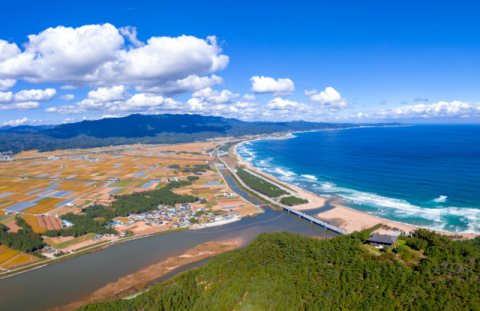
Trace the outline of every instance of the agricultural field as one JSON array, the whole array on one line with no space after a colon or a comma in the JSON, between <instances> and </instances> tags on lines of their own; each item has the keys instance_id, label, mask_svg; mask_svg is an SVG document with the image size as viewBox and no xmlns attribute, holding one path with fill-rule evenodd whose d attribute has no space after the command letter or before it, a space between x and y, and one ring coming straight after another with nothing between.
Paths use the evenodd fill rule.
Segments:
<instances>
[{"instance_id":1,"label":"agricultural field","mask_svg":"<svg viewBox=\"0 0 480 311\"><path fill-rule=\"evenodd\" d=\"M204 166L209 167L208 162L215 160L211 155L203 153L215 147L216 143L208 142L169 146L145 145L120 146L80 150L64 150L41 153L34 151L24 152L15 156L18 161L0 162L0 220L7 212L18 213L24 216L52 216L65 214L70 211L78 213L82 210L73 210L72 205L85 207L92 203L110 204L115 196L158 189L166 185L170 180L180 180L190 176L201 177L204 187L206 179L223 182L212 169L197 171L193 168ZM28 217L30 223L35 224L34 217Z\"/></svg>"},{"instance_id":2,"label":"agricultural field","mask_svg":"<svg viewBox=\"0 0 480 311\"><path fill-rule=\"evenodd\" d=\"M170 146L138 145L110 147L81 150L65 150L40 153L33 151L25 152L15 156L15 161L0 162L0 223L9 227L8 232L16 232L22 228L17 225L15 217L19 215L30 227L33 232L42 235L42 241L52 247L67 252L98 243L102 240L93 239L96 234L92 233L70 236L50 235L52 230L64 230L68 224L62 222L59 216L71 213L75 215L84 215L90 206L100 204L108 207L121 196L138 192L153 191L182 180L191 180L191 184L171 190L176 194L189 195L203 199L192 204L194 208L205 208L208 212L227 213L231 210L243 216L258 211L254 206L242 198L231 194L221 175L214 168L214 158L212 154L206 154L205 151L213 149L219 143L209 142ZM7 269L40 259L29 254L0 246L0 268ZM129 229L135 234L168 229L166 225L154 227L137 223ZM130 220L126 216L113 219L127 224Z\"/></svg>"}]
</instances>

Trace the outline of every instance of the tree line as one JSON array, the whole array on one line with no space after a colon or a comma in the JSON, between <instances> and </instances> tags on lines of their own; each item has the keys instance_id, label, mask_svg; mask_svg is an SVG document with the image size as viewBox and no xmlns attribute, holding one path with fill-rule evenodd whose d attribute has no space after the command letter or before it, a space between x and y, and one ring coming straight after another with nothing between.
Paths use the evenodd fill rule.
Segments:
<instances>
[{"instance_id":1,"label":"tree line","mask_svg":"<svg viewBox=\"0 0 480 311\"><path fill-rule=\"evenodd\" d=\"M265 180L255 176L245 171L243 167L239 166L237 169L237 175L244 181L246 185L259 192L270 197L278 197L282 195L287 193L287 192L270 183Z\"/></svg>"},{"instance_id":2,"label":"tree line","mask_svg":"<svg viewBox=\"0 0 480 311\"><path fill-rule=\"evenodd\" d=\"M28 253L34 252L36 250L43 248L46 244L43 242L40 234L34 232L29 224L23 219L17 216L15 218L16 224L22 228L16 232L8 232L9 228L3 224L0 224L0 243L3 245L13 249L22 251Z\"/></svg>"},{"instance_id":3,"label":"tree line","mask_svg":"<svg viewBox=\"0 0 480 311\"><path fill-rule=\"evenodd\" d=\"M295 205L308 203L308 200L300 198L298 198L294 196L290 196L286 197L283 197L279 202L285 205L291 206Z\"/></svg>"}]
</instances>

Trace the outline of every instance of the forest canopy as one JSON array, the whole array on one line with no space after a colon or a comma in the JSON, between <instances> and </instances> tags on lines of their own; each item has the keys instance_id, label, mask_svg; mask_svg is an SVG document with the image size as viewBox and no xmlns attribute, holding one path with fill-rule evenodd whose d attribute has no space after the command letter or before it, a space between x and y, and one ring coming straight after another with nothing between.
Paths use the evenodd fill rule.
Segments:
<instances>
[{"instance_id":1,"label":"forest canopy","mask_svg":"<svg viewBox=\"0 0 480 311\"><path fill-rule=\"evenodd\" d=\"M298 198L294 196L290 196L286 197L283 197L280 201L280 203L290 206L308 203L308 200L300 198Z\"/></svg>"},{"instance_id":2,"label":"forest canopy","mask_svg":"<svg viewBox=\"0 0 480 311\"><path fill-rule=\"evenodd\" d=\"M480 310L479 260L480 239L465 241L455 241L427 230L418 230L410 242L419 241L424 248L424 258L417 264L408 267L395 258L392 253L376 256L367 252L361 244L371 235L369 231L358 232L329 239L319 240L292 233L265 233L256 238L249 246L215 257L207 266L192 270L156 285L145 293L129 300L119 300L85 306L79 310L310 310Z\"/></svg>"},{"instance_id":3,"label":"forest canopy","mask_svg":"<svg viewBox=\"0 0 480 311\"><path fill-rule=\"evenodd\" d=\"M247 172L243 167L239 166L238 168L237 175L251 188L261 193L270 197L277 197L287 193L285 190L281 189L276 186L265 180L255 176Z\"/></svg>"}]
</instances>

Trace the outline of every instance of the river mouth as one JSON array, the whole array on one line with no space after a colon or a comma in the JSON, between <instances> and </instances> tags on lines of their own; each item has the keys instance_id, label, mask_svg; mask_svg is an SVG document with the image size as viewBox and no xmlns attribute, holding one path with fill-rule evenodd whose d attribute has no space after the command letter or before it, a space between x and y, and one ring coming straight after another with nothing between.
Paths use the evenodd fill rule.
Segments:
<instances>
[{"instance_id":1,"label":"river mouth","mask_svg":"<svg viewBox=\"0 0 480 311\"><path fill-rule=\"evenodd\" d=\"M187 230L144 238L113 245L105 249L76 257L25 273L0 280L0 300L2 304L2 310L23 310L40 311L68 305L73 302L84 299L95 291L120 278L174 256L180 256L187 250L209 241L221 241L241 239L244 247L259 235L265 232L278 232L287 231L308 236L319 236L332 237L337 235L318 226L287 213L266 208L264 213L252 218L246 218L230 224L198 230ZM179 268L171 271L167 277L171 277L194 266L185 266L183 270Z\"/></svg>"}]
</instances>

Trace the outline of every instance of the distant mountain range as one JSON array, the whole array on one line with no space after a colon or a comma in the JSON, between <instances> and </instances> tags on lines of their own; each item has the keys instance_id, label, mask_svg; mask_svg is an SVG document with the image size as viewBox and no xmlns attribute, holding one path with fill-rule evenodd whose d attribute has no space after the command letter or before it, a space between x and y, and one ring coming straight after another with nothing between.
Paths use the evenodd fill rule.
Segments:
<instances>
[{"instance_id":1,"label":"distant mountain range","mask_svg":"<svg viewBox=\"0 0 480 311\"><path fill-rule=\"evenodd\" d=\"M320 123L300 121L284 122L248 122L218 117L195 115L174 115L170 114L156 115L145 115L136 114L125 117L119 118L111 118L58 125L26 126L19 126L15 127L9 126L0 127L0 152L10 151L17 153L21 151L36 149L43 151L59 149L100 147L99 146L139 143L153 143L162 144L185 143L209 138L231 136L237 137L248 135L268 134L280 132L309 131L327 129L340 129L367 126L399 126L399 123L361 124L337 123Z\"/></svg>"},{"instance_id":2,"label":"distant mountain range","mask_svg":"<svg viewBox=\"0 0 480 311\"><path fill-rule=\"evenodd\" d=\"M55 125L45 125L35 126L25 125L15 126L5 125L7 126L0 127L0 132L6 132L27 133L37 132L48 129L52 129L57 126Z\"/></svg>"}]
</instances>

